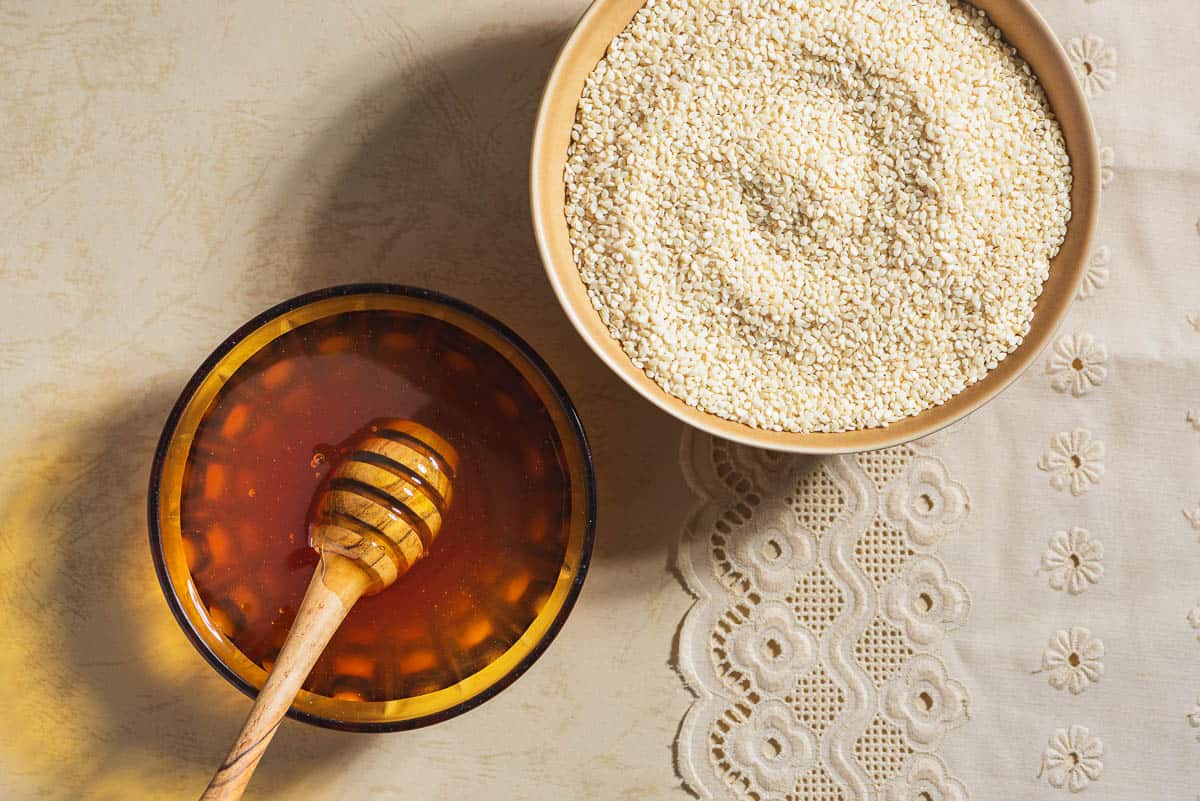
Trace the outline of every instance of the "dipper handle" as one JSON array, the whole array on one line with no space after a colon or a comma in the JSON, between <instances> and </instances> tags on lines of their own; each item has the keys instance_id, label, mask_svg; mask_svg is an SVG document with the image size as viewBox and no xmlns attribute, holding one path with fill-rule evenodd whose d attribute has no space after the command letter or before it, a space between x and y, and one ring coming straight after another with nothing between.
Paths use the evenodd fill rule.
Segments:
<instances>
[{"instance_id":1,"label":"dipper handle","mask_svg":"<svg viewBox=\"0 0 1200 801\"><path fill-rule=\"evenodd\" d=\"M201 801L237 801L299 690L339 625L360 597L384 590L428 553L450 504L457 459L454 449L431 430L410 421L386 419L376 421L350 446L319 488L310 514L309 543L320 555L320 562L310 582L289 634L236 742L201 797Z\"/></svg>"},{"instance_id":2,"label":"dipper handle","mask_svg":"<svg viewBox=\"0 0 1200 801\"><path fill-rule=\"evenodd\" d=\"M235 801L241 797L257 765L310 671L349 610L371 585L371 577L352 560L335 553L325 553L311 580L294 622L266 682L260 691L238 738L201 797L201 801Z\"/></svg>"}]
</instances>

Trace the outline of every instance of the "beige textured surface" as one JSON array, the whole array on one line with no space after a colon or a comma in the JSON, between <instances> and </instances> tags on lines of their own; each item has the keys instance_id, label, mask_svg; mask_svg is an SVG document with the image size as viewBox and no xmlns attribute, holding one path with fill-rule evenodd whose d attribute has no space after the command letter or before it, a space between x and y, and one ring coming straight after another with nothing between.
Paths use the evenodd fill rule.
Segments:
<instances>
[{"instance_id":1,"label":"beige textured surface","mask_svg":"<svg viewBox=\"0 0 1200 801\"><path fill-rule=\"evenodd\" d=\"M534 250L526 206L527 147L536 99L554 53L584 5L580 0L429 2L302 2L298 3L8 3L0 11L0 327L0 592L0 679L7 699L0 738L0 799L194 798L230 742L250 704L204 664L179 632L158 591L145 542L144 494L153 444L171 403L194 367L231 329L270 304L305 290L352 280L406 281L455 294L504 319L546 356L577 400L595 448L601 483L600 527L593 568L575 612L545 656L509 690L464 717L416 733L349 735L287 722L256 777L250 799L632 799L684 797L671 770L670 744L689 697L668 665L672 633L689 601L665 567L686 507L676 456L680 426L627 391L581 344L555 305Z\"/></svg>"},{"instance_id":2,"label":"beige textured surface","mask_svg":"<svg viewBox=\"0 0 1200 801\"><path fill-rule=\"evenodd\" d=\"M527 145L537 95L556 48L583 7L582 0L396 0L287 3L79 3L3 3L0 25L0 465L0 800L190 798L198 794L250 706L193 652L156 589L145 540L144 493L154 438L186 377L229 330L276 300L333 283L369 279L411 282L456 294L503 318L545 355L575 396L595 447L601 486L600 525L593 569L571 620L543 658L509 690L457 720L413 733L353 736L287 722L255 780L251 799L586 799L629 801L687 798L672 771L672 744L691 697L668 664L676 628L690 604L667 566L693 499L676 459L682 428L613 379L577 338L556 306L535 254L526 208ZM1105 347L1103 381L1080 383L1078 398L1039 362L1004 395L937 440L936 451L971 494L971 515L941 557L974 598L970 619L945 642L943 660L971 694L971 717L941 750L974 799L1194 799L1200 782L1200 383L1200 70L1194 56L1200 5L1193 0L1038 0L1055 32L1078 52L1109 171L1096 243L1107 277L1073 308L1060 333L1085 335ZM1105 644L1104 677L1078 694L1055 688L1037 670L1056 631L1085 626ZM1079 526L1104 544L1104 576L1077 596L1055 588L1038 568L1053 532ZM1075 725L1104 743L1103 773L1075 797L1038 775L1048 742ZM1040 464L1058 432L1082 432L1105 445L1101 482L1056 490Z\"/></svg>"}]
</instances>

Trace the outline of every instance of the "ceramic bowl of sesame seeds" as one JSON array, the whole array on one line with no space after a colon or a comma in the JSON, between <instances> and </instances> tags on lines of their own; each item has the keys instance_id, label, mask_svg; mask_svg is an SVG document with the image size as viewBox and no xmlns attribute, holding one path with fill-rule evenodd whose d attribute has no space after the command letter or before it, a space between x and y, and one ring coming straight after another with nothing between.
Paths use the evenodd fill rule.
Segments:
<instances>
[{"instance_id":1,"label":"ceramic bowl of sesame seeds","mask_svg":"<svg viewBox=\"0 0 1200 801\"><path fill-rule=\"evenodd\" d=\"M1082 277L1098 210L1099 176L1096 140L1085 100L1057 38L1027 0L898 0L805 2L801 0L595 0L561 51L544 91L532 147L531 204L536 238L550 281L568 317L597 355L638 393L681 420L720 437L759 447L810 453L852 452L887 447L925 436L965 416L999 393L1035 360L1063 318Z\"/></svg>"}]
</instances>

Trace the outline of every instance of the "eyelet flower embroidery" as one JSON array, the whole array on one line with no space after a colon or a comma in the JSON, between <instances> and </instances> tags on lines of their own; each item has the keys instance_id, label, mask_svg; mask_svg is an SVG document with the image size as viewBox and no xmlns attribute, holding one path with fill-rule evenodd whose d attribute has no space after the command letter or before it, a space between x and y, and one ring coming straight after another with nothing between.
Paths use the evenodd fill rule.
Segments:
<instances>
[{"instance_id":1,"label":"eyelet flower embroidery","mask_svg":"<svg viewBox=\"0 0 1200 801\"><path fill-rule=\"evenodd\" d=\"M1103 745L1099 738L1092 736L1087 728L1074 724L1067 730L1059 729L1052 736L1044 753L1040 777L1044 773L1050 785L1059 788L1065 787L1072 792L1080 792L1090 783L1099 779L1103 769Z\"/></svg>"},{"instance_id":2,"label":"eyelet flower embroidery","mask_svg":"<svg viewBox=\"0 0 1200 801\"><path fill-rule=\"evenodd\" d=\"M734 536L734 541L729 550L730 560L739 571L750 576L757 587L765 592L780 593L790 590L801 573L805 572L816 562L816 537L801 526L790 509L784 508L777 515L769 516L769 522L759 522L758 517Z\"/></svg>"},{"instance_id":3,"label":"eyelet flower embroidery","mask_svg":"<svg viewBox=\"0 0 1200 801\"><path fill-rule=\"evenodd\" d=\"M1102 39L1095 35L1089 35L1082 38L1075 38L1068 41L1066 49L1073 69L1082 89L1089 98L1096 97L1111 87L1116 78L1117 55L1114 49L1105 45Z\"/></svg>"},{"instance_id":4,"label":"eyelet flower embroidery","mask_svg":"<svg viewBox=\"0 0 1200 801\"><path fill-rule=\"evenodd\" d=\"M771 479L786 473L784 467L787 461L787 455L780 452L751 447L735 443L724 443L728 450L731 463L739 468L739 472L751 476L754 483L762 487L771 486Z\"/></svg>"},{"instance_id":5,"label":"eyelet flower embroidery","mask_svg":"<svg viewBox=\"0 0 1200 801\"><path fill-rule=\"evenodd\" d=\"M796 776L811 768L816 756L816 741L811 731L797 721L791 708L784 701L770 700L756 706L751 719L737 727L730 735L730 747L738 765L747 770L753 783L768 793L783 793L793 789Z\"/></svg>"},{"instance_id":6,"label":"eyelet flower embroidery","mask_svg":"<svg viewBox=\"0 0 1200 801\"><path fill-rule=\"evenodd\" d=\"M919 550L933 548L962 521L969 509L969 500L962 485L951 479L944 465L936 459L919 455L913 461L906 476L892 482L885 490L884 504L888 516L905 530L913 547Z\"/></svg>"},{"instance_id":7,"label":"eyelet flower embroidery","mask_svg":"<svg viewBox=\"0 0 1200 801\"><path fill-rule=\"evenodd\" d=\"M759 689L768 693L783 693L790 689L800 677L816 663L817 643L812 633L799 624L791 608L781 601L765 601L755 607L746 623L736 629L731 636L730 653L735 667L748 674Z\"/></svg>"},{"instance_id":8,"label":"eyelet flower embroidery","mask_svg":"<svg viewBox=\"0 0 1200 801\"><path fill-rule=\"evenodd\" d=\"M883 611L889 620L903 630L908 638L917 645L929 645L940 639L945 632L955 629L966 621L970 608L970 600L964 585L948 578L944 565L938 560L928 556L918 555L909 562L902 575L885 585L882 594Z\"/></svg>"},{"instance_id":9,"label":"eyelet flower embroidery","mask_svg":"<svg viewBox=\"0 0 1200 801\"><path fill-rule=\"evenodd\" d=\"M1051 387L1058 392L1069 392L1076 397L1081 397L1102 384L1107 376L1108 351L1104 345L1098 342L1089 334L1075 334L1059 338L1046 365L1046 373L1052 376Z\"/></svg>"},{"instance_id":10,"label":"eyelet flower embroidery","mask_svg":"<svg viewBox=\"0 0 1200 801\"><path fill-rule=\"evenodd\" d=\"M935 754L915 753L909 757L897 776L890 781L885 788L884 801L969 801L968 793L963 783L950 775L944 763Z\"/></svg>"},{"instance_id":11,"label":"eyelet flower embroidery","mask_svg":"<svg viewBox=\"0 0 1200 801\"><path fill-rule=\"evenodd\" d=\"M1097 638L1093 637L1087 628L1073 627L1068 630L1060 630L1051 638L1042 658L1042 671L1047 672L1050 685L1056 689L1067 689L1071 694L1079 695L1091 684L1098 682L1104 673L1104 666L1101 660L1104 654L1104 644Z\"/></svg>"},{"instance_id":12,"label":"eyelet flower embroidery","mask_svg":"<svg viewBox=\"0 0 1200 801\"><path fill-rule=\"evenodd\" d=\"M1077 296L1081 300L1088 299L1107 284L1110 276L1109 266L1111 259L1111 250L1106 246L1100 246L1089 258Z\"/></svg>"},{"instance_id":13,"label":"eyelet flower embroidery","mask_svg":"<svg viewBox=\"0 0 1200 801\"><path fill-rule=\"evenodd\" d=\"M1112 146L1105 145L1098 148L1098 158L1100 185L1102 190L1106 188L1111 184L1115 177L1115 152Z\"/></svg>"},{"instance_id":14,"label":"eyelet flower embroidery","mask_svg":"<svg viewBox=\"0 0 1200 801\"><path fill-rule=\"evenodd\" d=\"M1099 481L1105 470L1103 460L1105 451L1103 443L1093 438L1087 429L1077 429L1071 432L1060 432L1052 439L1048 449L1038 464L1039 469L1051 473L1050 483L1053 488L1060 491L1069 487L1071 494L1078 496L1085 494L1091 486Z\"/></svg>"},{"instance_id":15,"label":"eyelet flower embroidery","mask_svg":"<svg viewBox=\"0 0 1200 801\"><path fill-rule=\"evenodd\" d=\"M1047 548L1042 557L1040 569L1049 573L1049 586L1056 590L1066 589L1071 595L1078 595L1087 589L1089 585L1098 583L1104 572L1102 543L1092 538L1086 529L1074 527L1067 531L1057 531L1051 535Z\"/></svg>"},{"instance_id":16,"label":"eyelet flower embroidery","mask_svg":"<svg viewBox=\"0 0 1200 801\"><path fill-rule=\"evenodd\" d=\"M1198 604L1190 610L1186 616L1186 621L1191 628L1200 632L1200 604ZM1200 634L1198 634L1198 639L1200 639Z\"/></svg>"},{"instance_id":17,"label":"eyelet flower embroidery","mask_svg":"<svg viewBox=\"0 0 1200 801\"><path fill-rule=\"evenodd\" d=\"M918 654L912 657L901 673L891 679L883 689L883 709L886 715L905 729L907 737L915 743L925 746L934 746L947 731L959 725L967 719L967 695L965 687L959 682L949 678L943 664L936 658L928 654Z\"/></svg>"},{"instance_id":18,"label":"eyelet flower embroidery","mask_svg":"<svg viewBox=\"0 0 1200 801\"><path fill-rule=\"evenodd\" d=\"M1182 510L1184 517L1188 520L1189 524L1194 531L1200 531L1200 506L1198 506L1194 509L1190 510Z\"/></svg>"}]
</instances>

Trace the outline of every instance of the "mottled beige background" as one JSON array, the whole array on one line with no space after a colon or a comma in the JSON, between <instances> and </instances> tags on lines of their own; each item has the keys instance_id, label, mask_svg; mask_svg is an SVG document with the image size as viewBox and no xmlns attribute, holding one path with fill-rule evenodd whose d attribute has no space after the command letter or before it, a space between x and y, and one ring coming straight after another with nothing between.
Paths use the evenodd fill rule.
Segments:
<instances>
[{"instance_id":1,"label":"mottled beige background","mask_svg":"<svg viewBox=\"0 0 1200 801\"><path fill-rule=\"evenodd\" d=\"M672 770L672 742L691 696L669 665L676 627L691 601L670 572L672 550L692 502L676 459L682 428L613 379L570 330L543 278L526 215L526 159L536 100L554 54L586 3L581 0L259 0L245 3L0 0L0 456L0 801L186 799L198 795L250 707L188 645L157 589L145 539L145 489L153 446L168 409L193 369L234 328L269 305L303 291L354 280L404 281L456 294L505 320L544 354L574 395L596 451L601 518L593 567L573 616L547 653L514 686L469 714L427 730L389 735L350 735L287 722L255 779L250 797L311 801L344 799L656 801L687 798ZM973 614L943 652L971 693L971 719L942 749L977 801L1071 798L1038 775L1044 749L1056 730L1082 724L1104 743L1104 774L1076 799L1193 799L1200 784L1200 64L1196 59L1200 4L1194 0L1036 0L1063 42L1092 42L1105 83L1089 101L1109 169L1096 248L1108 254L1106 284L1073 308L1060 333L1088 335L1107 349L1107 378L1081 398L1055 391L1042 363L935 445L973 500L968 524L942 551L948 567L974 594ZM1037 567L1052 531L1082 525L1104 544L1105 578L1079 597L1053 591ZM1056 630L1084 625L1106 644L1104 680L1078 696L1054 689L1035 671ZM1105 476L1083 496L1054 490L1038 464L1056 433L1082 430L1105 445Z\"/></svg>"},{"instance_id":2,"label":"mottled beige background","mask_svg":"<svg viewBox=\"0 0 1200 801\"><path fill-rule=\"evenodd\" d=\"M675 462L680 428L613 379L570 330L544 281L527 220L526 156L537 97L554 54L585 5L581 0L358 0L255 3L11 2L0 4L0 414L0 723L0 799L184 799L198 795L247 712L250 702L213 673L181 635L157 588L145 540L144 496L152 448L170 404L191 372L224 335L264 307L302 291L354 280L402 281L450 292L502 318L544 354L575 397L595 448L602 495L596 559L575 613L545 656L514 686L470 714L430 729L391 735L344 734L287 722L252 785L251 799L683 799L671 767L671 741L690 697L668 665L673 631L689 601L666 567L686 505L660 502L686 493Z\"/></svg>"}]
</instances>

